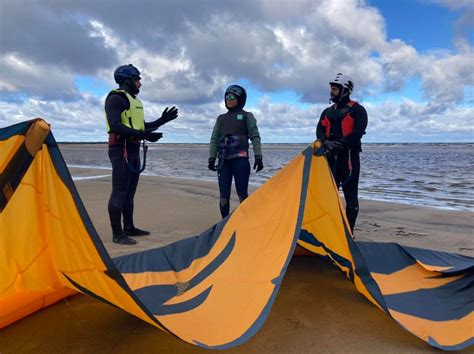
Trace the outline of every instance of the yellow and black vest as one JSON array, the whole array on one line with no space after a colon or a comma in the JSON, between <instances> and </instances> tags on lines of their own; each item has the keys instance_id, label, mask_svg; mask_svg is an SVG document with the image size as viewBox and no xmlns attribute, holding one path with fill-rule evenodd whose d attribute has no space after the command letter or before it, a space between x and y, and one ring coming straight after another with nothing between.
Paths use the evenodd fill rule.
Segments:
<instances>
[{"instance_id":1,"label":"yellow and black vest","mask_svg":"<svg viewBox=\"0 0 474 354\"><path fill-rule=\"evenodd\" d=\"M129 101L130 106L128 110L123 111L121 114L121 123L130 128L137 130L144 131L145 129L144 113L142 101L137 98L133 98L129 93L124 90L116 90L112 90L109 94L109 96L114 93L119 94L125 95ZM106 121L107 133L111 132L106 116Z\"/></svg>"}]
</instances>

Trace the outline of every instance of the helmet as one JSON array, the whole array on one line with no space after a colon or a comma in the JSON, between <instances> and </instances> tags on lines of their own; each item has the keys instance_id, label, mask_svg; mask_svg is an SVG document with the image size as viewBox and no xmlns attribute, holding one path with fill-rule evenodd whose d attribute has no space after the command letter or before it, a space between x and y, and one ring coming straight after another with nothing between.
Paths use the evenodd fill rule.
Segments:
<instances>
[{"instance_id":1,"label":"helmet","mask_svg":"<svg viewBox=\"0 0 474 354\"><path fill-rule=\"evenodd\" d=\"M237 96L238 98L238 105L239 109L244 107L246 102L247 96L246 90L241 86L237 85L231 85L225 90L224 99L227 94L231 93Z\"/></svg>"},{"instance_id":2,"label":"helmet","mask_svg":"<svg viewBox=\"0 0 474 354\"><path fill-rule=\"evenodd\" d=\"M243 88L240 86L236 85L232 85L228 87L225 92L225 96L229 93L231 93L237 96L242 97L243 93Z\"/></svg>"},{"instance_id":3,"label":"helmet","mask_svg":"<svg viewBox=\"0 0 474 354\"><path fill-rule=\"evenodd\" d=\"M123 65L118 67L114 72L114 77L115 81L117 84L121 84L123 82L127 79L131 79L136 78L140 79L140 71L135 67L131 64L127 64L129 65Z\"/></svg>"},{"instance_id":4,"label":"helmet","mask_svg":"<svg viewBox=\"0 0 474 354\"><path fill-rule=\"evenodd\" d=\"M342 95L343 96L352 93L354 87L354 83L352 79L349 77L341 73L338 73L333 81L329 82L330 85L337 85L342 86L343 90L344 92L346 88L348 92Z\"/></svg>"}]
</instances>

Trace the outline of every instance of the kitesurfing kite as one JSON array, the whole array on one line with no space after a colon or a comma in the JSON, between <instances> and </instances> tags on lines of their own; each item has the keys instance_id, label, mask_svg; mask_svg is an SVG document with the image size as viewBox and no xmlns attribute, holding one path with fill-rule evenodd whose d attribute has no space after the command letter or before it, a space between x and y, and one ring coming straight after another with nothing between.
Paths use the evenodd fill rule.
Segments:
<instances>
[{"instance_id":1,"label":"kitesurfing kite","mask_svg":"<svg viewBox=\"0 0 474 354\"><path fill-rule=\"evenodd\" d=\"M120 308L163 330L173 334L185 341L204 348L229 348L247 341L263 324L269 313L297 243L310 251L326 257L342 270L362 295L407 330L435 347L447 350L460 349L473 344L474 302L474 259L466 256L402 246L391 243L357 242L351 236L338 193L322 149L318 141L304 150L255 192L228 217L199 235L166 246L112 259L108 254L91 221L77 191L48 124L40 118L0 129L0 329L36 311L78 291Z\"/></svg>"}]
</instances>

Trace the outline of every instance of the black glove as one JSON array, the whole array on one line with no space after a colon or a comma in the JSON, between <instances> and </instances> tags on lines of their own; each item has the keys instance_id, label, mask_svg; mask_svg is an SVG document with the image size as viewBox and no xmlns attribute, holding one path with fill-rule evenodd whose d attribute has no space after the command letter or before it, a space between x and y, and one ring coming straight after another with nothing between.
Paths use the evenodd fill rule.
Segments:
<instances>
[{"instance_id":1,"label":"black glove","mask_svg":"<svg viewBox=\"0 0 474 354\"><path fill-rule=\"evenodd\" d=\"M144 131L142 135L142 139L152 142L156 142L157 141L163 137L163 133L159 132L155 133L155 132L148 131Z\"/></svg>"},{"instance_id":2,"label":"black glove","mask_svg":"<svg viewBox=\"0 0 474 354\"><path fill-rule=\"evenodd\" d=\"M330 153L336 153L340 151L345 147L345 143L343 141L339 140L332 141L328 140L325 140L324 142L324 146L327 152Z\"/></svg>"},{"instance_id":3,"label":"black glove","mask_svg":"<svg viewBox=\"0 0 474 354\"><path fill-rule=\"evenodd\" d=\"M264 167L262 157L261 155L256 155L255 158L255 160L253 168L255 171L255 168L257 173L263 169Z\"/></svg>"},{"instance_id":4,"label":"black glove","mask_svg":"<svg viewBox=\"0 0 474 354\"><path fill-rule=\"evenodd\" d=\"M161 124L162 125L177 118L178 116L178 107L177 109L174 105L172 108L168 110L168 107L166 107L162 114L162 115L159 119L159 120Z\"/></svg>"},{"instance_id":5,"label":"black glove","mask_svg":"<svg viewBox=\"0 0 474 354\"><path fill-rule=\"evenodd\" d=\"M163 112L161 117L152 122L149 126L151 130L155 130L166 123L175 119L178 117L178 110L177 108L173 106L170 110L167 106L166 108Z\"/></svg>"},{"instance_id":6,"label":"black glove","mask_svg":"<svg viewBox=\"0 0 474 354\"><path fill-rule=\"evenodd\" d=\"M208 169L212 171L217 171L217 169L215 165L216 158L209 158L208 161Z\"/></svg>"}]
</instances>

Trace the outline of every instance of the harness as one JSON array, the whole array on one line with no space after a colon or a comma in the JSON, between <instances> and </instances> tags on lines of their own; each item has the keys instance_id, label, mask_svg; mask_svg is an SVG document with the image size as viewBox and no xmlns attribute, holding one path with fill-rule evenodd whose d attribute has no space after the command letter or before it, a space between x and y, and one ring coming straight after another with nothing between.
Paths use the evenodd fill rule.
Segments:
<instances>
[{"instance_id":1,"label":"harness","mask_svg":"<svg viewBox=\"0 0 474 354\"><path fill-rule=\"evenodd\" d=\"M219 151L218 155L219 161L217 166L217 170L221 169L225 159L227 160L244 157L248 157L248 151L242 148L240 142L243 136L227 134L222 138L220 139L219 146Z\"/></svg>"},{"instance_id":2,"label":"harness","mask_svg":"<svg viewBox=\"0 0 474 354\"><path fill-rule=\"evenodd\" d=\"M121 145L123 144L123 158L126 165L132 172L141 174L145 170L146 166L146 159L148 148L146 144L145 140L141 141L138 139L133 137L128 139L122 137L118 134L113 133L109 133L109 137L108 146ZM128 159L128 154L127 143L131 143L141 145L143 150L143 161L141 169L135 169L130 163Z\"/></svg>"},{"instance_id":3,"label":"harness","mask_svg":"<svg viewBox=\"0 0 474 354\"><path fill-rule=\"evenodd\" d=\"M127 166L132 172L140 174L141 173L145 170L146 166L146 159L148 148L144 139L141 143L143 150L143 161L142 166L140 169L136 169L132 167L128 160L127 141L128 140L125 140L123 152L123 157L125 162Z\"/></svg>"}]
</instances>

